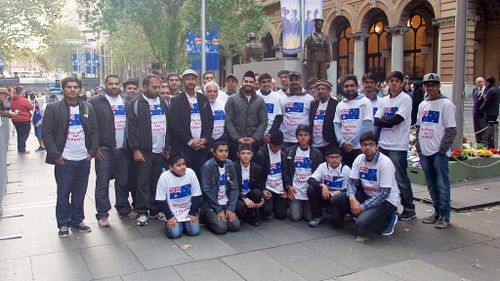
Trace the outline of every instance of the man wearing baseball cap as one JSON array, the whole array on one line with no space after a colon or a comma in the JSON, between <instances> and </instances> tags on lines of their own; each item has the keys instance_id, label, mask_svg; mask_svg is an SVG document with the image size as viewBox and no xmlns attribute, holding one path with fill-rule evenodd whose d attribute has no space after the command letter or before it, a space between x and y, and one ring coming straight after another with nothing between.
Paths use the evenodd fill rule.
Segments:
<instances>
[{"instance_id":1,"label":"man wearing baseball cap","mask_svg":"<svg viewBox=\"0 0 500 281\"><path fill-rule=\"evenodd\" d=\"M424 76L423 81L425 91L427 97L419 106L417 117L417 132L416 149L419 154L421 164L425 174L428 188L431 198L433 202L434 212L431 216L425 218L421 221L426 224L434 224L435 228L440 229L446 228L449 224L450 218L450 186L448 174L448 158L450 154L450 148L454 140L457 133L455 115L455 105L440 93L440 78L438 74L434 73L429 73Z\"/></svg>"}]
</instances>

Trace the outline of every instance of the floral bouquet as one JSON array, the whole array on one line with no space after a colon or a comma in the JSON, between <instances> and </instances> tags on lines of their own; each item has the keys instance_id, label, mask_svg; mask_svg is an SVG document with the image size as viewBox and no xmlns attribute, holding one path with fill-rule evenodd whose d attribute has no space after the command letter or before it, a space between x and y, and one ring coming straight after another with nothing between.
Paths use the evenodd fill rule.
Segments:
<instances>
[{"instance_id":1,"label":"floral bouquet","mask_svg":"<svg viewBox=\"0 0 500 281\"><path fill-rule=\"evenodd\" d=\"M462 150L459 149L455 149L457 150L452 151L451 156L451 160L461 160L459 161L467 160L469 155Z\"/></svg>"}]
</instances>

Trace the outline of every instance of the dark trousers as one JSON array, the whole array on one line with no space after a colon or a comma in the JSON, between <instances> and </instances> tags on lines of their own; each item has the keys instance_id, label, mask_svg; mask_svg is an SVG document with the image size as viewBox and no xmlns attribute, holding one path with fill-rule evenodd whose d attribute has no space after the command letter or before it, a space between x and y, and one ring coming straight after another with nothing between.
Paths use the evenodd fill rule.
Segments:
<instances>
[{"instance_id":1,"label":"dark trousers","mask_svg":"<svg viewBox=\"0 0 500 281\"><path fill-rule=\"evenodd\" d=\"M393 163L395 168L395 173L398 186L400 191L401 203L405 210L410 211L415 211L415 206L413 202L413 194L410 180L407 173L407 166L408 168L407 159L407 151L403 151L387 150L379 147L379 151L389 157Z\"/></svg>"},{"instance_id":2,"label":"dark trousers","mask_svg":"<svg viewBox=\"0 0 500 281\"><path fill-rule=\"evenodd\" d=\"M474 116L473 119L473 124L475 135L476 144L477 143L487 144L487 130L481 131L482 130L487 126L486 120L484 116L482 117L478 117ZM479 132L479 133L475 133L477 132Z\"/></svg>"},{"instance_id":3,"label":"dark trousers","mask_svg":"<svg viewBox=\"0 0 500 281\"><path fill-rule=\"evenodd\" d=\"M58 227L59 228L79 225L84 219L84 200L87 189L90 170L90 161L85 159L78 161L65 160L64 165L55 165L55 177L57 185L57 192L56 215Z\"/></svg>"},{"instance_id":4,"label":"dark trousers","mask_svg":"<svg viewBox=\"0 0 500 281\"><path fill-rule=\"evenodd\" d=\"M185 147L173 152L182 152L184 156L184 158L186 162L187 167L191 168L196 174L199 180L200 178L201 180L201 168L205 162L209 159L210 155L208 150L206 149L199 150L195 150L189 147Z\"/></svg>"},{"instance_id":5,"label":"dark trousers","mask_svg":"<svg viewBox=\"0 0 500 281\"><path fill-rule=\"evenodd\" d=\"M386 200L382 204L365 210L357 216L356 223L357 228L364 231L380 233L387 224L390 222L391 216L397 209L397 208ZM346 192L335 196L332 199L331 215L334 226L338 227L343 223L345 215L351 212L349 199ZM370 198L364 191L358 189L355 196L356 198L361 204Z\"/></svg>"},{"instance_id":6,"label":"dark trousers","mask_svg":"<svg viewBox=\"0 0 500 281\"><path fill-rule=\"evenodd\" d=\"M494 132L495 126L499 123L495 120L497 120L497 116L486 116L486 121L488 129L486 131L486 143L488 147L493 148L495 147L495 141L494 136L495 136Z\"/></svg>"},{"instance_id":7,"label":"dark trousers","mask_svg":"<svg viewBox=\"0 0 500 281\"><path fill-rule=\"evenodd\" d=\"M231 222L227 220L223 221L218 218L218 214L216 213L212 210L206 210L208 211L204 211L205 216L209 230L215 234L225 234L228 230L232 232L236 232L240 230L240 222L238 218L237 217L235 221ZM226 211L225 207L223 207L223 210Z\"/></svg>"},{"instance_id":8,"label":"dark trousers","mask_svg":"<svg viewBox=\"0 0 500 281\"><path fill-rule=\"evenodd\" d=\"M131 209L128 199L128 183L129 155L125 149L117 149L99 148L104 157L102 160L95 160L96 181L95 198L97 212L96 217L98 219L109 216L109 211L111 208L109 197L109 181L114 177L115 181L114 184L116 201L115 208L120 215L125 215L129 213Z\"/></svg>"},{"instance_id":9,"label":"dark trousers","mask_svg":"<svg viewBox=\"0 0 500 281\"><path fill-rule=\"evenodd\" d=\"M421 164L424 171L429 192L436 215L443 218L449 219L451 214L450 201L451 195L449 178L448 157L445 155L438 152L432 155L428 156L421 154L420 157Z\"/></svg>"},{"instance_id":10,"label":"dark trousers","mask_svg":"<svg viewBox=\"0 0 500 281\"><path fill-rule=\"evenodd\" d=\"M129 162L128 171L128 191L130 194L132 198L132 206L135 210L136 200L137 180L136 164L135 164L133 156L133 151L131 150L127 150L128 155L129 159L128 164Z\"/></svg>"},{"instance_id":11,"label":"dark trousers","mask_svg":"<svg viewBox=\"0 0 500 281\"><path fill-rule=\"evenodd\" d=\"M354 149L349 152L347 152L342 149L341 151L342 157L342 162L346 165L350 167L352 167L352 165L356 157L361 154L361 150L359 149Z\"/></svg>"},{"instance_id":12,"label":"dark trousers","mask_svg":"<svg viewBox=\"0 0 500 281\"><path fill-rule=\"evenodd\" d=\"M273 195L270 199L266 200L262 209L262 214L263 212L264 217L267 217L274 213L274 218L277 219L282 220L286 218L287 214L287 203L286 199L282 198L280 194L271 191L269 192Z\"/></svg>"},{"instance_id":13,"label":"dark trousers","mask_svg":"<svg viewBox=\"0 0 500 281\"><path fill-rule=\"evenodd\" d=\"M136 198L136 209L138 214L147 216L148 212L153 215L158 213L158 207L155 200L157 182L162 172L163 158L159 153L156 153L141 151L146 161L144 162L136 162L137 183Z\"/></svg>"},{"instance_id":14,"label":"dark trousers","mask_svg":"<svg viewBox=\"0 0 500 281\"><path fill-rule=\"evenodd\" d=\"M26 142L29 136L31 126L31 122L29 121L25 121L27 122L13 122L14 125L17 133L17 144L18 152L24 152L26 149Z\"/></svg>"},{"instance_id":15,"label":"dark trousers","mask_svg":"<svg viewBox=\"0 0 500 281\"><path fill-rule=\"evenodd\" d=\"M251 218L256 218L257 213L257 209L253 208L254 209L248 209L245 203L242 199L239 199L237 203L237 207L236 212L238 216L240 219ZM246 196L248 198L254 203L257 204L261 202L262 200L262 191L259 189L253 189L247 193Z\"/></svg>"},{"instance_id":16,"label":"dark trousers","mask_svg":"<svg viewBox=\"0 0 500 281\"><path fill-rule=\"evenodd\" d=\"M317 218L322 216L323 213L321 208L330 207L331 203L331 194L328 199L325 200L322 196L322 192L320 187L315 188L311 186L309 186L307 192L308 199L310 204L310 208L312 213L313 218Z\"/></svg>"}]
</instances>

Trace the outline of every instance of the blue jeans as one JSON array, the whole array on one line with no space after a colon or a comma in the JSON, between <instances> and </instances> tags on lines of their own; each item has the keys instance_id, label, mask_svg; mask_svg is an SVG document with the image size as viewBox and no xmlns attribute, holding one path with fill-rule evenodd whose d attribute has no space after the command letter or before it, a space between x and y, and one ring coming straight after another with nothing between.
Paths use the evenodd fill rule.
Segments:
<instances>
[{"instance_id":1,"label":"blue jeans","mask_svg":"<svg viewBox=\"0 0 500 281\"><path fill-rule=\"evenodd\" d=\"M448 157L445 155L440 153L436 153L429 156L420 155L420 161L425 174L426 179L429 192L432 200L436 215L443 218L449 219L451 210L450 207L450 184L448 174Z\"/></svg>"},{"instance_id":2,"label":"blue jeans","mask_svg":"<svg viewBox=\"0 0 500 281\"><path fill-rule=\"evenodd\" d=\"M55 177L57 185L57 194L56 215L58 228L79 225L84 219L84 200L87 189L90 170L90 161L85 159L78 161L65 160L65 165L55 165Z\"/></svg>"},{"instance_id":3,"label":"blue jeans","mask_svg":"<svg viewBox=\"0 0 500 281\"><path fill-rule=\"evenodd\" d=\"M189 222L191 221L187 221L185 222L177 222L175 228L172 229L166 228L166 234L168 238L173 239L179 238L183 233L184 233L189 236L197 236L200 232L200 226L199 222L193 223Z\"/></svg>"},{"instance_id":4,"label":"blue jeans","mask_svg":"<svg viewBox=\"0 0 500 281\"><path fill-rule=\"evenodd\" d=\"M109 197L109 181L114 177L115 194L116 200L115 208L120 215L125 215L129 213L131 209L128 199L129 157L125 149L117 149L99 148L104 157L103 160L95 160L96 181L95 198L97 213L96 215L97 219L109 216L109 211L111 208Z\"/></svg>"},{"instance_id":5,"label":"blue jeans","mask_svg":"<svg viewBox=\"0 0 500 281\"><path fill-rule=\"evenodd\" d=\"M29 136L30 128L31 128L31 124L30 120L25 122L13 122L14 125L16 129L17 135L17 144L18 152L22 152L26 151L26 142Z\"/></svg>"},{"instance_id":6,"label":"blue jeans","mask_svg":"<svg viewBox=\"0 0 500 281\"><path fill-rule=\"evenodd\" d=\"M415 211L415 206L413 202L413 194L410 180L407 173L407 169L408 165L407 160L407 151L403 151L387 150L379 147L379 151L384 154L390 158L395 168L395 173L398 186L400 191L401 203L405 210L411 211Z\"/></svg>"}]
</instances>

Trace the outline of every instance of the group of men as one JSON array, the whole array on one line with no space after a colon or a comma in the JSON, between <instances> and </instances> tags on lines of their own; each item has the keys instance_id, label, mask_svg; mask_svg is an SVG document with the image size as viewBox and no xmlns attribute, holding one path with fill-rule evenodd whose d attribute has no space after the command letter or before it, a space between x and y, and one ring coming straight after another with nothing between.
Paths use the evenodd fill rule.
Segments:
<instances>
[{"instance_id":1,"label":"group of men","mask_svg":"<svg viewBox=\"0 0 500 281\"><path fill-rule=\"evenodd\" d=\"M259 217L298 220L307 219L312 228L323 222L324 207L329 207L333 224L340 227L346 214L350 213L359 229L391 236L398 219L397 209L401 201L404 210L399 215L399 220L410 220L416 217L411 186L406 170L412 101L401 89L403 74L398 71L392 72L387 79L391 94L381 99L374 95L377 78L369 72L362 77L364 93L359 91L358 77L347 74L342 81L344 99L340 101L332 97L332 84L326 80L316 80L303 90L301 73L282 70L277 74L283 88L273 92L272 76L266 73L256 76L251 70L244 73L240 87L237 76L230 74L225 79L225 91L221 90L210 71L202 76L202 88L197 91L198 73L188 68L181 75L170 73L164 81L156 75L146 75L142 80L142 92L138 80L130 80L122 83L117 75L108 75L104 81L104 93L85 102L80 99L81 81L71 76L62 80L63 100L47 106L41 133L47 150L47 162L54 165L57 188L56 214L60 237L70 237L71 229L86 232L92 229L84 223L83 200L87 189L91 158L95 158L96 184L95 192L96 218L100 227L109 227L110 198L109 183L114 178L116 212L122 219L135 219L138 226L144 226L153 218L164 220L168 238L176 238L183 234L198 235L200 217L212 232L219 234L240 229L240 220L259 226ZM423 79L428 98L420 105L417 124L417 146L436 213L422 221L438 228L447 228L450 216L447 156L456 133L453 104L440 94L440 80L437 74L429 73ZM168 94L162 94L163 82L168 89Z\"/></svg>"},{"instance_id":2,"label":"group of men","mask_svg":"<svg viewBox=\"0 0 500 281\"><path fill-rule=\"evenodd\" d=\"M473 125L476 143L485 145L485 146L494 148L494 124L498 124L497 120L499 115L500 95L500 90L496 83L495 77L491 76L486 78L480 77L476 78L476 87L472 90L473 106Z\"/></svg>"}]
</instances>

